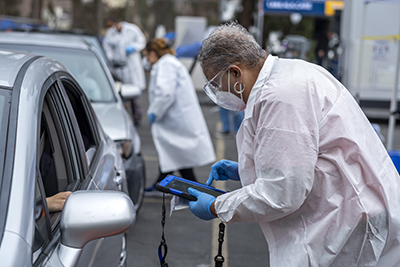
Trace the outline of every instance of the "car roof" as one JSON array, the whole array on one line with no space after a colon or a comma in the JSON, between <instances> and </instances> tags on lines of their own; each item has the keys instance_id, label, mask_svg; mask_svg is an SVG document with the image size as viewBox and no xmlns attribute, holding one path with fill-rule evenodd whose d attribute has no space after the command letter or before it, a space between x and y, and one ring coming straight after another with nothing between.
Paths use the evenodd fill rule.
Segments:
<instances>
[{"instance_id":1,"label":"car roof","mask_svg":"<svg viewBox=\"0 0 400 267\"><path fill-rule=\"evenodd\" d=\"M18 74L23 65L31 59L38 56L20 52L5 50L0 50L0 87L12 88L14 85Z\"/></svg>"},{"instance_id":2,"label":"car roof","mask_svg":"<svg viewBox=\"0 0 400 267\"><path fill-rule=\"evenodd\" d=\"M90 45L90 46L95 48L106 63L112 72L113 72L113 67L109 60L103 47L101 39L99 35L83 30L78 29L66 30L60 30L52 29L50 30L34 30L28 31L29 33L34 34L42 34L51 35L55 37L64 36L68 37L69 38L73 38L82 40L82 39Z\"/></svg>"},{"instance_id":3,"label":"car roof","mask_svg":"<svg viewBox=\"0 0 400 267\"><path fill-rule=\"evenodd\" d=\"M55 35L43 33L31 32L0 32L0 43L13 44L13 43L20 44L31 45L50 46L66 48L73 48L77 49L90 50L90 46L84 39L80 38L76 38L75 36L65 35Z\"/></svg>"},{"instance_id":4,"label":"car roof","mask_svg":"<svg viewBox=\"0 0 400 267\"><path fill-rule=\"evenodd\" d=\"M112 68L111 63L110 64L108 57L107 59L106 53L102 45L101 39L100 39L99 35L97 35L93 33L82 30L40 30L36 31L28 31L34 34L38 34L38 33L56 36L56 37L61 36L66 36L70 38L81 39L82 39L97 50L109 67Z\"/></svg>"}]
</instances>

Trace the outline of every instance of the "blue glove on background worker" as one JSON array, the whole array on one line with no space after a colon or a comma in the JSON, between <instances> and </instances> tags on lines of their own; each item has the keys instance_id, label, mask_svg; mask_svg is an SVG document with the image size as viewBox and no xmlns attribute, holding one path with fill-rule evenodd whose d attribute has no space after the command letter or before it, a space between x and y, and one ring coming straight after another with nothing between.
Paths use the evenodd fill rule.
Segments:
<instances>
[{"instance_id":1,"label":"blue glove on background worker","mask_svg":"<svg viewBox=\"0 0 400 267\"><path fill-rule=\"evenodd\" d=\"M212 184L213 180L234 180L239 181L240 179L238 171L238 164L237 162L224 159L222 159L211 166L211 171L208 179L206 183L209 187Z\"/></svg>"},{"instance_id":2,"label":"blue glove on background worker","mask_svg":"<svg viewBox=\"0 0 400 267\"><path fill-rule=\"evenodd\" d=\"M127 46L125 50L128 55L133 54L131 53L135 52L136 49L132 46L128 46L128 48Z\"/></svg>"},{"instance_id":3,"label":"blue glove on background worker","mask_svg":"<svg viewBox=\"0 0 400 267\"><path fill-rule=\"evenodd\" d=\"M215 201L215 197L205 193L203 193L199 191L189 187L188 191L189 193L197 198L197 201L189 201L189 204L191 212L199 218L205 220L210 220L216 218L211 212L210 210L211 204Z\"/></svg>"},{"instance_id":4,"label":"blue glove on background worker","mask_svg":"<svg viewBox=\"0 0 400 267\"><path fill-rule=\"evenodd\" d=\"M148 115L148 119L151 126L154 122L156 117L155 114L151 113L149 114Z\"/></svg>"}]
</instances>

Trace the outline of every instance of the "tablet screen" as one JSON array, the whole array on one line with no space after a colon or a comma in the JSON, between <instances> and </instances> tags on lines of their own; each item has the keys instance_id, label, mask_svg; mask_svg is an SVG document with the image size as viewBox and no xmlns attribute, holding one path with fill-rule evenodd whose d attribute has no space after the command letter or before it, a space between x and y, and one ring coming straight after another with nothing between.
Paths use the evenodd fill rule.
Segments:
<instances>
[{"instance_id":1,"label":"tablet screen","mask_svg":"<svg viewBox=\"0 0 400 267\"><path fill-rule=\"evenodd\" d=\"M190 188L190 187L197 190L211 195L215 197L219 196L220 195L224 193L207 188L180 180L178 179L174 179L169 183L165 186L177 190L188 193L188 188Z\"/></svg>"}]
</instances>

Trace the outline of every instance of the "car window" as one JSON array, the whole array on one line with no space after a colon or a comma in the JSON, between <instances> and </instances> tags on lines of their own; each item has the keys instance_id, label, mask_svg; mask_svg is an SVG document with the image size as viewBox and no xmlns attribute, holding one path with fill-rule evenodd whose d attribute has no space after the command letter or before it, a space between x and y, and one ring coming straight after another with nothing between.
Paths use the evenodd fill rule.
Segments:
<instances>
[{"instance_id":1,"label":"car window","mask_svg":"<svg viewBox=\"0 0 400 267\"><path fill-rule=\"evenodd\" d=\"M70 156L69 140L67 136L64 135L64 126L57 114L55 103L51 101L51 97L47 94L43 108L42 117L40 139L40 162L44 161L43 166L46 167L41 169L42 175L47 174L51 177L44 180L44 186L47 197L54 195L55 193L69 189L68 185L73 183L76 179L73 174L72 165L74 163Z\"/></svg>"},{"instance_id":2,"label":"car window","mask_svg":"<svg viewBox=\"0 0 400 267\"><path fill-rule=\"evenodd\" d=\"M43 190L41 190L40 176L38 174L35 185L35 208L34 212L35 220L35 235L33 247L34 259L39 255L42 250L43 246L50 240L50 235L51 231L49 217L45 215L47 214L44 203L45 201L45 196L42 194Z\"/></svg>"},{"instance_id":3,"label":"car window","mask_svg":"<svg viewBox=\"0 0 400 267\"><path fill-rule=\"evenodd\" d=\"M81 35L81 37L89 43L96 49L102 57L104 61L108 64L109 64L109 60L107 57L103 47L102 48L101 40L96 36L85 35Z\"/></svg>"},{"instance_id":4,"label":"car window","mask_svg":"<svg viewBox=\"0 0 400 267\"><path fill-rule=\"evenodd\" d=\"M51 241L55 232L59 229L59 225L62 211L50 213L48 207L48 198L60 192L67 191L74 191L78 189L88 173L86 159L84 152L84 143L80 128L84 130L87 137L86 143L89 148L96 147L96 137L94 133L87 128L91 127L82 125L89 120L82 115L79 119L81 123L80 126L71 103L76 104L76 111L84 108L73 93L73 83L69 84L71 91L70 95L73 99L72 103L62 84L56 81L50 87L44 97L39 128L37 175L37 183L35 193L35 232L34 247L36 251L34 255L37 259L41 259L46 252L46 246L54 245Z\"/></svg>"},{"instance_id":5,"label":"car window","mask_svg":"<svg viewBox=\"0 0 400 267\"><path fill-rule=\"evenodd\" d=\"M50 47L30 45L4 44L0 44L0 48L1 48L32 53L56 59L64 65L75 77L90 100L94 102L113 102L117 101L114 94L113 88L109 80L105 71L96 55L91 51L87 50L73 49L54 47Z\"/></svg>"},{"instance_id":6,"label":"car window","mask_svg":"<svg viewBox=\"0 0 400 267\"><path fill-rule=\"evenodd\" d=\"M9 194L7 186L4 186L3 176L5 168L4 166L6 159L6 154L7 136L9 125L8 126L10 109L11 97L11 90L0 90L0 194L2 198L7 199ZM0 201L0 241L2 238L3 229L6 217L5 215L7 211L7 201Z\"/></svg>"},{"instance_id":7,"label":"car window","mask_svg":"<svg viewBox=\"0 0 400 267\"><path fill-rule=\"evenodd\" d=\"M75 85L70 81L66 79L61 79L62 84L65 89L66 94L72 108L73 109L69 112L75 116L83 142L88 166L90 166L92 160L96 153L100 138L95 123L93 116L94 112L91 108L90 103L86 103L83 98L79 95L78 91L73 89L77 85Z\"/></svg>"},{"instance_id":8,"label":"car window","mask_svg":"<svg viewBox=\"0 0 400 267\"><path fill-rule=\"evenodd\" d=\"M35 254L39 254L43 249L44 245L48 244L52 237L52 229L55 229L60 217L60 211L54 214L50 214L47 208L46 198L53 196L59 192L67 190L69 181L73 185L73 180L71 177L71 172L67 171L69 165L68 158L64 158L67 142L66 137L62 133L61 121L57 114L53 100L50 93L47 93L44 100L42 110L39 129L38 160L36 185L35 190L35 229L34 250Z\"/></svg>"},{"instance_id":9,"label":"car window","mask_svg":"<svg viewBox=\"0 0 400 267\"><path fill-rule=\"evenodd\" d=\"M67 97L62 94L63 90L58 83L54 83L47 92L44 98L39 129L39 134L38 157L39 155L38 169L40 173L44 193L46 197L50 197L62 191L74 191L78 186L80 181L85 178L86 157L80 157L83 145L83 141L79 129L75 129L76 121L74 115L70 116L68 108L65 103ZM57 221L59 214L51 214L52 229Z\"/></svg>"},{"instance_id":10,"label":"car window","mask_svg":"<svg viewBox=\"0 0 400 267\"><path fill-rule=\"evenodd\" d=\"M5 153L5 149L8 125L8 119L10 104L10 91L6 90L0 90L0 170L3 170L3 166ZM0 180L1 182L2 172L0 172Z\"/></svg>"}]
</instances>

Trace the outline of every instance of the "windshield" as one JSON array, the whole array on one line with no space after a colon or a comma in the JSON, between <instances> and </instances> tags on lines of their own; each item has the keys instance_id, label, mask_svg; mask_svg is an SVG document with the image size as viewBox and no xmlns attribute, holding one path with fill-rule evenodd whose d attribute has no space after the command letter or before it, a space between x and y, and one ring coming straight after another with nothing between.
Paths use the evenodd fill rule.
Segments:
<instances>
[{"instance_id":1,"label":"windshield","mask_svg":"<svg viewBox=\"0 0 400 267\"><path fill-rule=\"evenodd\" d=\"M106 73L99 60L93 52L75 49L48 47L30 45L0 44L1 48L12 50L27 52L48 57L53 58L62 63L74 76L88 97L92 102L116 102L112 87Z\"/></svg>"}]
</instances>

